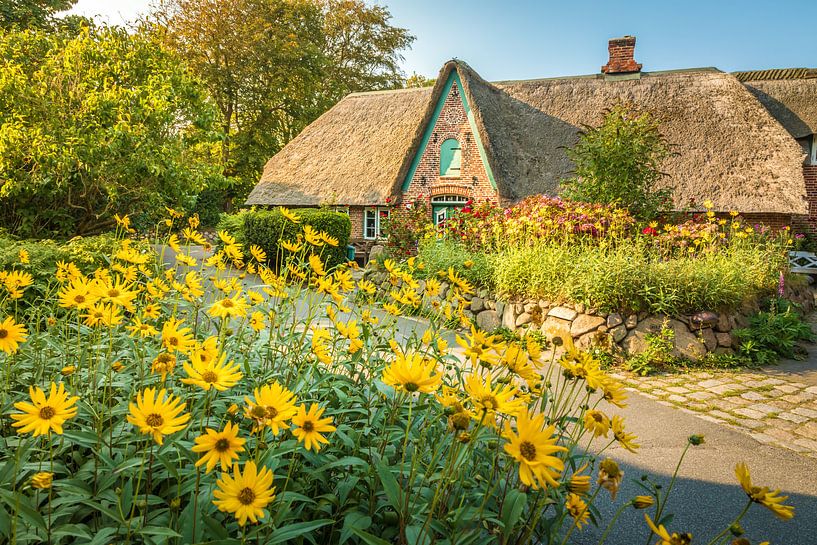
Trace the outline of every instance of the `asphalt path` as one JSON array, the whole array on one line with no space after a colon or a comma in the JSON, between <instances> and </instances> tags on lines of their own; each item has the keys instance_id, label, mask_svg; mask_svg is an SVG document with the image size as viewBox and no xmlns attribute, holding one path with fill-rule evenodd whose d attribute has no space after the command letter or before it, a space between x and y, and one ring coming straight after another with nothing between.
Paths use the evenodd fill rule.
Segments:
<instances>
[{"instance_id":1,"label":"asphalt path","mask_svg":"<svg viewBox=\"0 0 817 545\"><path fill-rule=\"evenodd\" d=\"M703 445L691 447L681 467L665 512L675 514L668 530L693 533L693 544L705 544L731 522L748 501L734 475L734 466L741 461L748 463L755 485L781 489L782 493L790 496L787 503L796 507L794 520L781 521L760 505L754 505L742 524L752 544L769 541L771 545L817 545L817 459L807 457L786 449L759 443L746 434L720 424L713 423L631 392L627 408L613 411L625 417L628 430L636 434L641 447L635 455L619 447L611 447L603 454L616 460L625 472L624 482L614 503L604 490L595 503L601 514L600 528L587 526L571 535L570 542L582 545L596 544L606 525L620 505L643 491L633 482L645 474L667 487L690 434L701 434L706 439ZM647 545L648 532L642 511L627 508L605 543L609 545ZM794 374L804 382L817 382L817 359L807 362L788 362L770 370L770 374ZM422 334L429 325L424 320L411 317L397 317L397 334L401 337ZM247 275L243 282L248 288L262 283L258 277ZM166 264L174 264L173 251L167 248L164 254ZM307 302L298 301L298 315L306 315ZM453 347L455 332L447 332L444 336ZM200 258L204 256L202 249L195 249L192 254ZM657 539L653 536L649 541L653 545ZM382 311L374 310L375 315L383 315Z\"/></svg>"}]
</instances>

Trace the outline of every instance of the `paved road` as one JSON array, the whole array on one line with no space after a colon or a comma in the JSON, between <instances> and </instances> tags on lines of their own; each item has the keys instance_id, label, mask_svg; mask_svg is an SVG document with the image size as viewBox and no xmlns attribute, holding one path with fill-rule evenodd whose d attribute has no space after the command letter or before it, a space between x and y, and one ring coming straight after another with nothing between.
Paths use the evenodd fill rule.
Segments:
<instances>
[{"instance_id":1,"label":"paved road","mask_svg":"<svg viewBox=\"0 0 817 545\"><path fill-rule=\"evenodd\" d=\"M628 408L619 411L627 420L628 426L639 438L641 447L637 456L621 448L610 449L605 453L620 463L625 472L625 481L615 504L608 501L605 495L597 503L604 521L608 521L621 503L641 492L631 481L646 473L667 484L689 436L693 434L704 434L705 444L691 449L681 469L667 511L676 514L670 530L692 532L695 543L706 543L736 516L744 505L746 496L738 485L733 472L736 462L746 461L757 485L775 487L790 495L789 503L796 506L796 517L789 521L780 521L764 508L755 505L743 525L753 544L767 539L772 545L817 545L817 460L799 455L789 450L759 443L747 435L658 403L635 393L631 393ZM646 545L647 534L642 512L630 509L622 515L620 522L607 541L608 545ZM796 373L800 381L817 383L817 357L810 362L783 363L768 373ZM400 335L422 334L427 325L421 320L400 316L397 326ZM571 541L583 545L596 544L602 531L588 526L571 536ZM248 276L243 283L248 286L260 284L260 278ZM172 252L165 253L167 262L172 263ZM453 332L447 335L453 345Z\"/></svg>"}]
</instances>

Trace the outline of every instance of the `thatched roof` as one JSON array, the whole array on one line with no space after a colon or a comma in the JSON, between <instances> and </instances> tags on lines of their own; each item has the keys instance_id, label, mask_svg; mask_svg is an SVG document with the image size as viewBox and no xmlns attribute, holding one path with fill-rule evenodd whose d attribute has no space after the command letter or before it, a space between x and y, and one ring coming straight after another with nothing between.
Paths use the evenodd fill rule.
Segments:
<instances>
[{"instance_id":1,"label":"thatched roof","mask_svg":"<svg viewBox=\"0 0 817 545\"><path fill-rule=\"evenodd\" d=\"M628 102L657 116L675 154L665 165L665 183L675 188L676 206L683 208L710 198L718 210L738 209L744 212L806 213L801 147L734 76L712 69L648 73L621 78L598 75L536 80L488 83L462 61L450 61L444 66L434 88L350 95L310 126L267 163L261 181L249 197L248 204L312 205L333 200L338 204L379 204L389 195L397 195L450 70L458 71L502 199L515 200L536 193L557 194L559 180L571 175L572 166L564 150L575 144L582 127L600 124L606 110L618 102Z\"/></svg>"},{"instance_id":2,"label":"thatched roof","mask_svg":"<svg viewBox=\"0 0 817 545\"><path fill-rule=\"evenodd\" d=\"M734 73L780 123L796 138L804 138L817 132L817 69L800 68Z\"/></svg>"},{"instance_id":3,"label":"thatched roof","mask_svg":"<svg viewBox=\"0 0 817 545\"><path fill-rule=\"evenodd\" d=\"M429 105L432 88L426 88L350 94L311 124L267 162L260 180L245 202L249 205L315 206L326 203L341 205L367 205L384 204L392 192L392 186L401 174L416 135L421 130L420 121Z\"/></svg>"}]
</instances>

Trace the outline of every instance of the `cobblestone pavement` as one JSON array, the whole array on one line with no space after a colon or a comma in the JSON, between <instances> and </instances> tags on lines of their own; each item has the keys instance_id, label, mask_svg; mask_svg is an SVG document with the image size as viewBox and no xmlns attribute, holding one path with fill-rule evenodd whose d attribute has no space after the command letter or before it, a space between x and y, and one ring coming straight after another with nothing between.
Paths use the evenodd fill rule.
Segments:
<instances>
[{"instance_id":1,"label":"cobblestone pavement","mask_svg":"<svg viewBox=\"0 0 817 545\"><path fill-rule=\"evenodd\" d=\"M800 382L753 372L695 372L687 374L670 374L642 377L626 374L614 375L633 390L664 405L673 406L711 422L721 423L745 432L761 443L775 444L808 456L817 457L817 386Z\"/></svg>"}]
</instances>

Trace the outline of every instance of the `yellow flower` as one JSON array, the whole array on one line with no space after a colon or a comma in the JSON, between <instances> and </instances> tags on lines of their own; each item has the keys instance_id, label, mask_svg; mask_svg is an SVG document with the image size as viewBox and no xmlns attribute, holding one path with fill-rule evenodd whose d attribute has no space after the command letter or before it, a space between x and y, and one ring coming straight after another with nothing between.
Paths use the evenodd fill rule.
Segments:
<instances>
[{"instance_id":1,"label":"yellow flower","mask_svg":"<svg viewBox=\"0 0 817 545\"><path fill-rule=\"evenodd\" d=\"M177 254L181 252L180 242L178 237L176 234L172 234L167 241L168 246Z\"/></svg>"},{"instance_id":2,"label":"yellow flower","mask_svg":"<svg viewBox=\"0 0 817 545\"><path fill-rule=\"evenodd\" d=\"M588 464L584 464L583 466L576 470L569 480L567 487L568 491L577 494L585 494L591 489L591 479L590 475L585 475L581 473L588 467Z\"/></svg>"},{"instance_id":3,"label":"yellow flower","mask_svg":"<svg viewBox=\"0 0 817 545\"><path fill-rule=\"evenodd\" d=\"M76 366L70 365L62 368L60 372L62 376L69 376L73 374L76 370Z\"/></svg>"},{"instance_id":4,"label":"yellow flower","mask_svg":"<svg viewBox=\"0 0 817 545\"><path fill-rule=\"evenodd\" d=\"M207 245L207 241L202 235L192 228L188 227L182 231L182 235L188 242L192 242L201 246Z\"/></svg>"},{"instance_id":5,"label":"yellow flower","mask_svg":"<svg viewBox=\"0 0 817 545\"><path fill-rule=\"evenodd\" d=\"M254 461L249 461L245 464L243 475L238 464L233 465L233 474L223 473L217 483L217 489L213 491L213 503L220 511L233 513L240 526L244 526L248 519L254 523L265 516L264 509L275 498L272 472L267 468L262 466L259 472Z\"/></svg>"},{"instance_id":6,"label":"yellow flower","mask_svg":"<svg viewBox=\"0 0 817 545\"><path fill-rule=\"evenodd\" d=\"M196 468L205 463L207 474L214 469L216 465L220 463L221 468L224 472L230 469L234 460L239 458L239 453L244 451L245 439L238 437L239 428L235 424L228 422L223 430L218 432L210 428L205 428L205 433L195 438L195 445L190 449L194 452L203 453L199 460L195 464Z\"/></svg>"},{"instance_id":7,"label":"yellow flower","mask_svg":"<svg viewBox=\"0 0 817 545\"><path fill-rule=\"evenodd\" d=\"M633 441L637 438L634 434L627 433L624 428L624 419L620 416L617 415L613 417L611 426L614 434L614 439L624 448L634 453L641 446Z\"/></svg>"},{"instance_id":8,"label":"yellow flower","mask_svg":"<svg viewBox=\"0 0 817 545\"><path fill-rule=\"evenodd\" d=\"M285 249L289 251L294 253L300 251L303 247L302 243L298 242L292 242L281 240L280 245Z\"/></svg>"},{"instance_id":9,"label":"yellow flower","mask_svg":"<svg viewBox=\"0 0 817 545\"><path fill-rule=\"evenodd\" d=\"M103 325L107 327L111 327L121 324L123 317L119 309L112 304L104 304L100 302L95 304L86 310L82 317L86 326L93 327Z\"/></svg>"},{"instance_id":10,"label":"yellow flower","mask_svg":"<svg viewBox=\"0 0 817 545\"><path fill-rule=\"evenodd\" d=\"M254 244L250 246L250 253L255 260L260 263L266 262L267 258L267 253L259 246Z\"/></svg>"},{"instance_id":11,"label":"yellow flower","mask_svg":"<svg viewBox=\"0 0 817 545\"><path fill-rule=\"evenodd\" d=\"M171 353L177 351L184 353L188 353L195 346L190 327L179 327L184 323L175 318L171 318L164 323L162 330L162 344Z\"/></svg>"},{"instance_id":12,"label":"yellow flower","mask_svg":"<svg viewBox=\"0 0 817 545\"><path fill-rule=\"evenodd\" d=\"M703 206L707 209L712 209L714 205L713 202L709 199L707 199L703 201Z\"/></svg>"},{"instance_id":13,"label":"yellow flower","mask_svg":"<svg viewBox=\"0 0 817 545\"><path fill-rule=\"evenodd\" d=\"M586 504L577 494L569 493L565 504L565 508L568 513L575 521L575 526L580 531L583 525L588 524L589 512Z\"/></svg>"},{"instance_id":14,"label":"yellow flower","mask_svg":"<svg viewBox=\"0 0 817 545\"><path fill-rule=\"evenodd\" d=\"M292 432L299 442L304 443L304 447L308 450L320 451L321 443L327 444L329 441L321 434L335 431L336 427L332 425L332 417L322 418L321 417L325 411L316 404L312 404L307 412L303 405L299 406L297 414L292 419L292 423L297 427Z\"/></svg>"},{"instance_id":15,"label":"yellow flower","mask_svg":"<svg viewBox=\"0 0 817 545\"><path fill-rule=\"evenodd\" d=\"M620 470L619 466L614 460L607 458L601 462L599 467L598 484L603 488L607 489L611 493L611 497L614 502L625 472Z\"/></svg>"},{"instance_id":16,"label":"yellow flower","mask_svg":"<svg viewBox=\"0 0 817 545\"><path fill-rule=\"evenodd\" d=\"M245 410L245 415L255 421L255 430L259 430L266 426L270 428L273 434L277 435L280 429L286 426L291 418L296 414L295 401L295 395L277 382L254 389L254 399L245 396L246 405Z\"/></svg>"},{"instance_id":17,"label":"yellow flower","mask_svg":"<svg viewBox=\"0 0 817 545\"><path fill-rule=\"evenodd\" d=\"M437 372L435 360L424 358L422 354L414 353L406 355L398 353L394 362L384 369L381 378L382 382L396 389L410 393L418 392L425 393L432 393L438 390L442 382L442 375Z\"/></svg>"},{"instance_id":18,"label":"yellow flower","mask_svg":"<svg viewBox=\"0 0 817 545\"><path fill-rule=\"evenodd\" d=\"M329 331L323 328L313 328L312 333L311 345L313 354L323 363L326 365L330 364L332 361L327 344L331 337Z\"/></svg>"},{"instance_id":19,"label":"yellow flower","mask_svg":"<svg viewBox=\"0 0 817 545\"><path fill-rule=\"evenodd\" d=\"M219 391L224 391L232 387L239 382L243 375L240 371L240 366L232 362L226 363L227 355L223 353L219 358L211 360L207 362L202 361L199 353L195 351L191 354L190 363L184 363L183 368L189 377L181 379L181 383L199 386L207 392L211 387Z\"/></svg>"},{"instance_id":20,"label":"yellow flower","mask_svg":"<svg viewBox=\"0 0 817 545\"><path fill-rule=\"evenodd\" d=\"M38 472L32 476L31 480L31 484L33 488L38 489L50 489L52 485L53 477L53 473L49 472Z\"/></svg>"},{"instance_id":21,"label":"yellow flower","mask_svg":"<svg viewBox=\"0 0 817 545\"><path fill-rule=\"evenodd\" d=\"M175 368L176 362L177 360L175 355L165 352L163 352L158 354L156 358L153 361L151 367L151 372L160 374L163 381L166 379L167 374L172 374Z\"/></svg>"},{"instance_id":22,"label":"yellow flower","mask_svg":"<svg viewBox=\"0 0 817 545\"><path fill-rule=\"evenodd\" d=\"M654 504L654 498L651 496L641 495L637 495L632 501L633 506L637 509L646 509L650 507Z\"/></svg>"},{"instance_id":23,"label":"yellow flower","mask_svg":"<svg viewBox=\"0 0 817 545\"><path fill-rule=\"evenodd\" d=\"M303 229L304 233L304 237L307 243L314 246L322 246L323 242L318 232L316 232L312 226L308 225L304 225Z\"/></svg>"},{"instance_id":24,"label":"yellow flower","mask_svg":"<svg viewBox=\"0 0 817 545\"><path fill-rule=\"evenodd\" d=\"M210 308L208 312L211 316L226 319L233 317L242 317L246 316L247 310L247 302L241 295L236 295L232 297L226 297L215 302Z\"/></svg>"},{"instance_id":25,"label":"yellow flower","mask_svg":"<svg viewBox=\"0 0 817 545\"><path fill-rule=\"evenodd\" d=\"M264 330L266 326L265 320L265 316L261 311L256 311L251 315L249 323L251 327L254 331L259 332Z\"/></svg>"},{"instance_id":26,"label":"yellow flower","mask_svg":"<svg viewBox=\"0 0 817 545\"><path fill-rule=\"evenodd\" d=\"M598 410L589 410L585 413L584 420L584 424L585 428L593 433L594 437L602 436L606 437L610 429L610 420L604 413Z\"/></svg>"},{"instance_id":27,"label":"yellow flower","mask_svg":"<svg viewBox=\"0 0 817 545\"><path fill-rule=\"evenodd\" d=\"M425 282L425 296L430 297L435 297L440 294L441 288L441 282L433 278L428 278Z\"/></svg>"},{"instance_id":28,"label":"yellow flower","mask_svg":"<svg viewBox=\"0 0 817 545\"><path fill-rule=\"evenodd\" d=\"M383 310L390 314L394 316L400 316L401 312L400 308L396 305L392 303L384 303L382 306Z\"/></svg>"},{"instance_id":29,"label":"yellow flower","mask_svg":"<svg viewBox=\"0 0 817 545\"><path fill-rule=\"evenodd\" d=\"M23 402L14 403L15 408L24 412L11 414L12 419L16 421L11 425L18 428L18 434L31 433L35 436L46 435L52 431L58 434L63 434L63 425L67 420L77 415L77 409L74 405L79 398L70 396L65 390L61 382L58 387L52 382L48 398L39 387L30 387L29 392L31 403Z\"/></svg>"},{"instance_id":30,"label":"yellow flower","mask_svg":"<svg viewBox=\"0 0 817 545\"><path fill-rule=\"evenodd\" d=\"M558 487L557 480L565 467L563 461L553 454L566 451L566 448L558 445L554 426L544 427L544 415L540 414L533 417L526 412L521 412L516 420L516 434L507 422L502 436L508 441L504 446L504 451L519 462L519 477L522 482L534 489L551 487Z\"/></svg>"},{"instance_id":31,"label":"yellow flower","mask_svg":"<svg viewBox=\"0 0 817 545\"><path fill-rule=\"evenodd\" d=\"M342 336L350 340L350 345L348 349L349 353L353 354L359 351L363 346L363 341L359 338L360 332L356 320L352 320L345 324L342 322L338 322L335 324L338 331Z\"/></svg>"},{"instance_id":32,"label":"yellow flower","mask_svg":"<svg viewBox=\"0 0 817 545\"><path fill-rule=\"evenodd\" d=\"M674 532L671 536L663 525L656 526L647 514L645 512L645 518L650 530L661 540L655 544L658 545L689 545L692 541L692 535L688 533L680 534Z\"/></svg>"},{"instance_id":33,"label":"yellow flower","mask_svg":"<svg viewBox=\"0 0 817 545\"><path fill-rule=\"evenodd\" d=\"M126 230L130 230L130 219L128 215L121 216L121 218L118 214L114 214L114 218L118 226L122 227Z\"/></svg>"},{"instance_id":34,"label":"yellow flower","mask_svg":"<svg viewBox=\"0 0 817 545\"><path fill-rule=\"evenodd\" d=\"M735 472L738 480L742 488L752 502L758 503L771 511L778 517L785 520L793 518L794 514L794 506L783 505L783 502L788 499L788 496L780 496L780 489L770 491L768 487L763 487L753 486L748 467L743 461L736 465Z\"/></svg>"},{"instance_id":35,"label":"yellow flower","mask_svg":"<svg viewBox=\"0 0 817 545\"><path fill-rule=\"evenodd\" d=\"M18 257L21 264L29 264L30 262L30 256L27 250L23 249L20 249L18 253Z\"/></svg>"},{"instance_id":36,"label":"yellow flower","mask_svg":"<svg viewBox=\"0 0 817 545\"><path fill-rule=\"evenodd\" d=\"M352 275L352 272L347 269L339 269L335 271L334 276L335 281L340 290L345 292L349 292L354 289L355 285Z\"/></svg>"},{"instance_id":37,"label":"yellow flower","mask_svg":"<svg viewBox=\"0 0 817 545\"><path fill-rule=\"evenodd\" d=\"M33 284L33 276L27 272L14 270L6 274L4 282L5 286L8 291L11 298L14 299L20 299L23 295L23 290L27 287Z\"/></svg>"},{"instance_id":38,"label":"yellow flower","mask_svg":"<svg viewBox=\"0 0 817 545\"><path fill-rule=\"evenodd\" d=\"M291 222L296 224L300 223L301 218L295 213L288 209L284 207L279 207L279 210L282 215Z\"/></svg>"},{"instance_id":39,"label":"yellow flower","mask_svg":"<svg viewBox=\"0 0 817 545\"><path fill-rule=\"evenodd\" d=\"M321 231L319 234L319 236L323 242L330 246L335 247L338 245L338 239L329 235L327 232Z\"/></svg>"},{"instance_id":40,"label":"yellow flower","mask_svg":"<svg viewBox=\"0 0 817 545\"><path fill-rule=\"evenodd\" d=\"M314 254L309 257L309 264L312 269L316 275L321 276L325 276L326 272L323 263L320 258L317 254Z\"/></svg>"},{"instance_id":41,"label":"yellow flower","mask_svg":"<svg viewBox=\"0 0 817 545\"><path fill-rule=\"evenodd\" d=\"M197 267L198 265L196 258L185 254L176 254L176 260L180 263L189 267Z\"/></svg>"},{"instance_id":42,"label":"yellow flower","mask_svg":"<svg viewBox=\"0 0 817 545\"><path fill-rule=\"evenodd\" d=\"M141 321L137 316L133 320L132 325L126 326L126 329L131 332L130 336L134 337L138 335L142 338L152 337L158 334L158 330L153 326L149 324L141 322Z\"/></svg>"},{"instance_id":43,"label":"yellow flower","mask_svg":"<svg viewBox=\"0 0 817 545\"><path fill-rule=\"evenodd\" d=\"M484 381L478 374L473 373L466 378L465 389L478 413L486 413L486 421L490 421L496 412L508 415L515 415L523 411L524 403L518 399L512 399L519 393L513 385L499 385L493 389L491 383L491 377L487 376Z\"/></svg>"},{"instance_id":44,"label":"yellow flower","mask_svg":"<svg viewBox=\"0 0 817 545\"><path fill-rule=\"evenodd\" d=\"M469 269L474 266L474 261L472 260L467 260L462 263L462 264L464 268Z\"/></svg>"},{"instance_id":45,"label":"yellow flower","mask_svg":"<svg viewBox=\"0 0 817 545\"><path fill-rule=\"evenodd\" d=\"M217 231L217 234L221 241L227 246L236 245L236 239L225 230Z\"/></svg>"},{"instance_id":46,"label":"yellow flower","mask_svg":"<svg viewBox=\"0 0 817 545\"><path fill-rule=\"evenodd\" d=\"M0 325L0 350L8 354L13 354L17 352L20 344L26 341L28 334L26 327L22 324L16 323L13 317L7 316Z\"/></svg>"},{"instance_id":47,"label":"yellow flower","mask_svg":"<svg viewBox=\"0 0 817 545\"><path fill-rule=\"evenodd\" d=\"M142 309L142 313L143 317L150 319L156 319L159 317L161 309L158 304L153 303L147 305Z\"/></svg>"},{"instance_id":48,"label":"yellow flower","mask_svg":"<svg viewBox=\"0 0 817 545\"><path fill-rule=\"evenodd\" d=\"M598 361L588 353L580 351L574 348L570 348L559 358L559 363L564 369L564 375L568 378L585 380L588 388L595 390L599 388L604 384L605 378L604 374L601 370Z\"/></svg>"},{"instance_id":49,"label":"yellow flower","mask_svg":"<svg viewBox=\"0 0 817 545\"><path fill-rule=\"evenodd\" d=\"M98 280L91 285L91 292L95 297L99 301L123 307L130 312L134 312L135 308L133 302L138 294L134 291L129 286L118 280L114 281L110 279Z\"/></svg>"},{"instance_id":50,"label":"yellow flower","mask_svg":"<svg viewBox=\"0 0 817 545\"><path fill-rule=\"evenodd\" d=\"M608 377L606 377L602 384L603 397L607 402L622 408L627 406L626 402L627 395L622 384Z\"/></svg>"},{"instance_id":51,"label":"yellow flower","mask_svg":"<svg viewBox=\"0 0 817 545\"><path fill-rule=\"evenodd\" d=\"M130 402L129 407L129 413L126 418L129 423L139 428L141 433L151 435L157 444L162 445L164 436L183 430L190 418L190 414L183 413L185 406L183 402L170 394L164 389L147 388L136 395L136 403Z\"/></svg>"},{"instance_id":52,"label":"yellow flower","mask_svg":"<svg viewBox=\"0 0 817 545\"><path fill-rule=\"evenodd\" d=\"M496 336L488 336L485 332L478 330L472 325L470 334L464 339L457 335L456 341L464 350L465 357L471 360L472 365L476 365L481 362L485 365L496 365L499 356L495 353L502 348L502 344L497 342Z\"/></svg>"}]
</instances>

